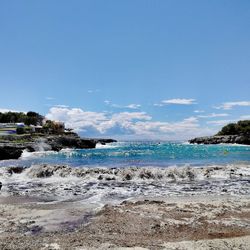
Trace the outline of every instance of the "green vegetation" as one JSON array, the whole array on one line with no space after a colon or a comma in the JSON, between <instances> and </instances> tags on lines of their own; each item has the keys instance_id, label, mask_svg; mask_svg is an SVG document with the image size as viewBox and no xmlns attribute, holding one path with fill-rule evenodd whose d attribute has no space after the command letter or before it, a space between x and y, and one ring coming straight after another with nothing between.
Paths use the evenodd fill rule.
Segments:
<instances>
[{"instance_id":1,"label":"green vegetation","mask_svg":"<svg viewBox=\"0 0 250 250\"><path fill-rule=\"evenodd\" d=\"M65 131L64 123L47 120L45 124L44 123L44 117L38 113L31 111L30 111L26 114L22 112L13 112L1 113L0 111L0 125L1 123L5 123L8 125L0 127L0 134L5 135L17 134L18 135L29 134L33 134L32 135L41 133L42 134L63 134ZM20 124L21 125L16 125L16 123L22 123L25 125L24 126ZM70 131L69 129L66 131ZM12 126L13 123L13 128ZM35 126L30 126L33 125Z\"/></svg>"},{"instance_id":2,"label":"green vegetation","mask_svg":"<svg viewBox=\"0 0 250 250\"><path fill-rule=\"evenodd\" d=\"M41 125L44 118L43 116L35 112L31 111L30 111L26 114L22 112L13 112L1 113L0 111L0 123L23 123L27 125L36 125L40 124Z\"/></svg>"},{"instance_id":3,"label":"green vegetation","mask_svg":"<svg viewBox=\"0 0 250 250\"><path fill-rule=\"evenodd\" d=\"M44 125L43 124L43 129L47 131L52 131L57 132L55 131L59 132L62 131L60 132L64 131L64 125L61 123L56 123L53 121L49 120L48 119Z\"/></svg>"},{"instance_id":4,"label":"green vegetation","mask_svg":"<svg viewBox=\"0 0 250 250\"><path fill-rule=\"evenodd\" d=\"M17 134L22 135L20 134L25 134L26 130L25 132L25 128L21 127L17 127L16 132Z\"/></svg>"},{"instance_id":5,"label":"green vegetation","mask_svg":"<svg viewBox=\"0 0 250 250\"><path fill-rule=\"evenodd\" d=\"M236 123L231 123L223 127L219 133L216 135L250 135L250 120L242 120L244 121L239 121Z\"/></svg>"}]
</instances>

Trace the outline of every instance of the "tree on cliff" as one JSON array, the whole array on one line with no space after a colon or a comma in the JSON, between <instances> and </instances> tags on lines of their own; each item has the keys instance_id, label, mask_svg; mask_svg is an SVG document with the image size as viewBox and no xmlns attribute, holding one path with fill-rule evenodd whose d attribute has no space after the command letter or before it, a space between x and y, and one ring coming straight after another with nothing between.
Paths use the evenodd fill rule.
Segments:
<instances>
[{"instance_id":1,"label":"tree on cliff","mask_svg":"<svg viewBox=\"0 0 250 250\"><path fill-rule=\"evenodd\" d=\"M25 114L21 112L11 112L1 113L0 111L0 123L11 123L24 122L25 117L26 119L26 114Z\"/></svg>"},{"instance_id":2,"label":"tree on cliff","mask_svg":"<svg viewBox=\"0 0 250 250\"><path fill-rule=\"evenodd\" d=\"M239 121L236 123L231 123L225 126L219 131L217 135L250 135L250 120L241 120L243 121Z\"/></svg>"},{"instance_id":3,"label":"tree on cliff","mask_svg":"<svg viewBox=\"0 0 250 250\"><path fill-rule=\"evenodd\" d=\"M44 118L43 116L38 113L32 111L28 111L30 112L27 112L27 114L26 118L24 122L27 125L39 125L37 124L41 125Z\"/></svg>"},{"instance_id":4,"label":"tree on cliff","mask_svg":"<svg viewBox=\"0 0 250 250\"><path fill-rule=\"evenodd\" d=\"M30 111L26 114L22 112L11 112L1 113L0 111L0 123L24 123L27 125L36 125L40 124L41 125L44 118L43 116L38 113L31 111Z\"/></svg>"}]
</instances>

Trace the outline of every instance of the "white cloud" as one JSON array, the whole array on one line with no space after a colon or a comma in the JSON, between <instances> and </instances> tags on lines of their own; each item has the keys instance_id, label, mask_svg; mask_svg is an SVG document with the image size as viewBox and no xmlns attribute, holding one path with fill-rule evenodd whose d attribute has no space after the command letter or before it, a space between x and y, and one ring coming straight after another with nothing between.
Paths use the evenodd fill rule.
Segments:
<instances>
[{"instance_id":1,"label":"white cloud","mask_svg":"<svg viewBox=\"0 0 250 250\"><path fill-rule=\"evenodd\" d=\"M250 120L250 115L242 115L241 117L240 115L240 120Z\"/></svg>"},{"instance_id":2,"label":"white cloud","mask_svg":"<svg viewBox=\"0 0 250 250\"><path fill-rule=\"evenodd\" d=\"M134 137L138 138L159 139L174 140L178 139L183 140L198 136L205 135L212 135L217 131L207 128L201 128L196 117L190 117L181 121L175 122L170 122L148 121L140 121L133 124L132 129L134 132Z\"/></svg>"},{"instance_id":3,"label":"white cloud","mask_svg":"<svg viewBox=\"0 0 250 250\"><path fill-rule=\"evenodd\" d=\"M164 104L174 104L183 105L187 105L196 104L195 99L186 99L176 98L178 99L174 99L164 100L161 102Z\"/></svg>"},{"instance_id":4,"label":"white cloud","mask_svg":"<svg viewBox=\"0 0 250 250\"><path fill-rule=\"evenodd\" d=\"M87 111L77 108L68 108L52 107L46 116L48 119L55 120L59 120L65 122L66 127L72 128L86 136L106 136L118 138L129 139L166 139L170 140L179 139L186 139L197 136L214 134L216 131L210 128L201 128L198 119L195 117L191 117L175 122L171 122L153 121L151 116L144 112L122 112L113 114L102 112L102 113Z\"/></svg>"},{"instance_id":5,"label":"white cloud","mask_svg":"<svg viewBox=\"0 0 250 250\"><path fill-rule=\"evenodd\" d=\"M2 113L11 112L21 112L26 113L26 111L14 110L12 109L0 108L0 112Z\"/></svg>"},{"instance_id":6,"label":"white cloud","mask_svg":"<svg viewBox=\"0 0 250 250\"><path fill-rule=\"evenodd\" d=\"M213 121L207 121L207 124L210 124L220 126L233 122L235 121L233 120L217 120Z\"/></svg>"},{"instance_id":7,"label":"white cloud","mask_svg":"<svg viewBox=\"0 0 250 250\"><path fill-rule=\"evenodd\" d=\"M216 109L220 109L229 110L236 106L250 106L250 101L237 101L235 102L226 102L221 105L222 106L215 107Z\"/></svg>"},{"instance_id":8,"label":"white cloud","mask_svg":"<svg viewBox=\"0 0 250 250\"><path fill-rule=\"evenodd\" d=\"M116 104L109 103L111 104L108 105L114 108L123 108L123 106Z\"/></svg>"},{"instance_id":9,"label":"white cloud","mask_svg":"<svg viewBox=\"0 0 250 250\"><path fill-rule=\"evenodd\" d=\"M47 97L44 99L49 100L55 100L55 98L53 97Z\"/></svg>"},{"instance_id":10,"label":"white cloud","mask_svg":"<svg viewBox=\"0 0 250 250\"><path fill-rule=\"evenodd\" d=\"M220 120L208 121L205 123L219 126L221 126L231 123L235 123L239 121L240 120L250 120L250 115L244 115L240 116L238 119L224 120Z\"/></svg>"},{"instance_id":11,"label":"white cloud","mask_svg":"<svg viewBox=\"0 0 250 250\"><path fill-rule=\"evenodd\" d=\"M64 108L68 108L70 106L66 105L60 104L58 105L54 105L54 107Z\"/></svg>"},{"instance_id":12,"label":"white cloud","mask_svg":"<svg viewBox=\"0 0 250 250\"><path fill-rule=\"evenodd\" d=\"M189 99L178 98L174 99L162 100L161 103L157 104L159 103L154 104L154 106L158 106L160 107L166 105L171 105L169 104L176 105L187 105L198 104L195 101L197 100L193 99Z\"/></svg>"},{"instance_id":13,"label":"white cloud","mask_svg":"<svg viewBox=\"0 0 250 250\"><path fill-rule=\"evenodd\" d=\"M160 103L156 103L154 104L153 105L153 106L160 107L164 106L164 104Z\"/></svg>"},{"instance_id":14,"label":"white cloud","mask_svg":"<svg viewBox=\"0 0 250 250\"><path fill-rule=\"evenodd\" d=\"M101 113L88 111L84 111L78 108L71 108L54 107L49 110L49 112L46 116L47 119L56 120L60 121L65 122L66 127L72 128L78 131L86 131L91 128L91 129L103 134L113 127L118 126L124 128L130 128L130 123L134 120L149 120L152 118L143 112L126 112L118 113L111 115L107 115L109 114L103 112Z\"/></svg>"},{"instance_id":15,"label":"white cloud","mask_svg":"<svg viewBox=\"0 0 250 250\"><path fill-rule=\"evenodd\" d=\"M139 104L130 104L124 107L127 107L125 108L134 109L138 109L142 106Z\"/></svg>"},{"instance_id":16,"label":"white cloud","mask_svg":"<svg viewBox=\"0 0 250 250\"><path fill-rule=\"evenodd\" d=\"M139 104L132 104L124 105L124 106L122 105L114 104L110 101L109 100L105 100L104 102L105 104L111 106L109 107L124 109L138 109L142 106Z\"/></svg>"},{"instance_id":17,"label":"white cloud","mask_svg":"<svg viewBox=\"0 0 250 250\"><path fill-rule=\"evenodd\" d=\"M214 113L210 113L212 114L204 115L199 115L196 117L203 118L209 118L224 117L229 116L229 114L225 113L216 113L218 114Z\"/></svg>"},{"instance_id":18,"label":"white cloud","mask_svg":"<svg viewBox=\"0 0 250 250\"><path fill-rule=\"evenodd\" d=\"M46 116L47 120L48 119L65 122L66 127L72 128L78 131L87 131L87 128L90 128L95 129L101 133L102 132L99 128L99 124L103 123L103 122L108 120L105 114L106 113L101 113L86 111L81 110L83 109L76 108L72 108L52 107L49 111L49 112Z\"/></svg>"},{"instance_id":19,"label":"white cloud","mask_svg":"<svg viewBox=\"0 0 250 250\"><path fill-rule=\"evenodd\" d=\"M89 89L87 92L91 94L93 93L100 92L100 89L97 89L93 90Z\"/></svg>"},{"instance_id":20,"label":"white cloud","mask_svg":"<svg viewBox=\"0 0 250 250\"><path fill-rule=\"evenodd\" d=\"M194 110L194 113L204 113L206 111L202 110Z\"/></svg>"}]
</instances>

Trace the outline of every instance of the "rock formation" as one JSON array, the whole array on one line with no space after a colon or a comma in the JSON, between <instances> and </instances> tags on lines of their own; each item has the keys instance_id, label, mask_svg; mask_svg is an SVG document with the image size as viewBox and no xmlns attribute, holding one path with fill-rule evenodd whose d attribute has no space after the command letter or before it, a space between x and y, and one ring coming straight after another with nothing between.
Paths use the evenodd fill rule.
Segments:
<instances>
[{"instance_id":1,"label":"rock formation","mask_svg":"<svg viewBox=\"0 0 250 250\"><path fill-rule=\"evenodd\" d=\"M249 119L244 121L240 121L236 123L232 123L225 126L215 135L214 136L200 137L189 140L190 143L205 144L211 144L230 143L234 143L241 144L250 145L250 123Z\"/></svg>"},{"instance_id":2,"label":"rock formation","mask_svg":"<svg viewBox=\"0 0 250 250\"><path fill-rule=\"evenodd\" d=\"M0 139L0 160L13 159L18 159L21 155L24 149L30 152L39 151L49 151L47 150L59 151L62 149L67 148L88 149L95 148L97 143L106 144L106 143L117 142L112 139L93 139L81 138L75 133L68 133L70 134L54 135L48 135L38 136L26 135L15 137L17 136L2 136Z\"/></svg>"}]
</instances>

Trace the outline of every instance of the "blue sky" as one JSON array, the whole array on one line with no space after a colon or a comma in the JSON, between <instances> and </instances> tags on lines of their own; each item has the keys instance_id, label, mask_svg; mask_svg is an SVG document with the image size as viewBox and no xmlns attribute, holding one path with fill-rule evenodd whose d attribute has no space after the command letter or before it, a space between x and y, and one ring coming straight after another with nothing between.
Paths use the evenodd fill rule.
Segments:
<instances>
[{"instance_id":1,"label":"blue sky","mask_svg":"<svg viewBox=\"0 0 250 250\"><path fill-rule=\"evenodd\" d=\"M248 0L235 1L213 0L141 1L137 0L119 1L27 1L6 1L0 1L0 110L38 111L52 119L62 120L85 136L112 136L118 138L138 139L142 138L183 139L195 136L213 134L225 123L250 117L250 4Z\"/></svg>"}]
</instances>

